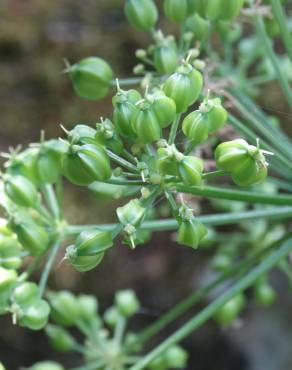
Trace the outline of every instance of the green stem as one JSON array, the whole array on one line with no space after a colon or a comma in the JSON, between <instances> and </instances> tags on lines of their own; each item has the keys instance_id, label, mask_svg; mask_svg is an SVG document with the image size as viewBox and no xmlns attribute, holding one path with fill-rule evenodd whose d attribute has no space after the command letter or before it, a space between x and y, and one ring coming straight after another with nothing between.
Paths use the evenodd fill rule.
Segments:
<instances>
[{"instance_id":1,"label":"green stem","mask_svg":"<svg viewBox=\"0 0 292 370\"><path fill-rule=\"evenodd\" d=\"M272 207L258 210L254 210L239 212L232 212L215 214L200 216L196 216L196 219L208 226L216 226L232 224L248 220L263 219L267 219L276 221L292 218L292 207ZM140 228L146 230L154 232L159 231L172 231L177 229L178 225L176 219L167 219L163 220L144 221ZM102 224L100 225L70 225L67 229L67 235L75 235L85 230L97 229L102 230L112 231L116 228L118 224Z\"/></svg>"},{"instance_id":2,"label":"green stem","mask_svg":"<svg viewBox=\"0 0 292 370\"><path fill-rule=\"evenodd\" d=\"M110 179L106 181L105 182L105 183L117 185L132 186L140 186L138 185L142 186L146 184L142 181L136 180L126 180L114 179Z\"/></svg>"},{"instance_id":3,"label":"green stem","mask_svg":"<svg viewBox=\"0 0 292 370\"><path fill-rule=\"evenodd\" d=\"M127 321L125 317L121 316L120 316L118 320L117 324L115 328L114 337L114 341L118 344L116 345L121 346L123 338L126 328Z\"/></svg>"},{"instance_id":4,"label":"green stem","mask_svg":"<svg viewBox=\"0 0 292 370\"><path fill-rule=\"evenodd\" d=\"M278 23L281 32L280 33L281 36L284 44L286 48L288 54L291 61L292 63L292 39L288 25L288 21L283 10L280 0L271 0L272 10L273 8L273 14L275 17Z\"/></svg>"},{"instance_id":5,"label":"green stem","mask_svg":"<svg viewBox=\"0 0 292 370\"><path fill-rule=\"evenodd\" d=\"M183 326L154 349L147 354L143 359L129 369L130 370L140 370L145 369L146 366L172 346L180 342L201 326L207 321L214 316L219 309L237 294L238 294L250 287L259 277L266 273L276 265L280 260L288 255L292 250L292 240L290 239L282 244L281 247L268 257L264 261L236 283L218 298L210 304L198 314L188 321Z\"/></svg>"},{"instance_id":6,"label":"green stem","mask_svg":"<svg viewBox=\"0 0 292 370\"><path fill-rule=\"evenodd\" d=\"M60 217L60 213L59 204L54 190L52 185L51 184L47 184L42 188L43 192L46 199L47 204L51 211L53 216L58 220Z\"/></svg>"},{"instance_id":7,"label":"green stem","mask_svg":"<svg viewBox=\"0 0 292 370\"><path fill-rule=\"evenodd\" d=\"M109 150L106 150L107 153L110 158L116 163L121 166L125 168L129 171L132 172L137 173L138 171L135 165L132 164L123 158L117 155Z\"/></svg>"},{"instance_id":8,"label":"green stem","mask_svg":"<svg viewBox=\"0 0 292 370\"><path fill-rule=\"evenodd\" d=\"M168 143L171 145L172 144L174 144L176 136L176 135L178 128L181 116L181 114L177 114L177 115L172 125L171 126L169 137Z\"/></svg>"},{"instance_id":9,"label":"green stem","mask_svg":"<svg viewBox=\"0 0 292 370\"><path fill-rule=\"evenodd\" d=\"M272 46L271 41L266 32L264 24L262 18L260 14L255 14L254 19L259 38L262 46L265 50L267 56L272 64L276 74L278 78L279 83L290 107L292 107L292 92L288 81L283 72Z\"/></svg>"},{"instance_id":10,"label":"green stem","mask_svg":"<svg viewBox=\"0 0 292 370\"><path fill-rule=\"evenodd\" d=\"M120 87L121 86L127 86L136 85L140 84L143 79L142 77L135 77L131 78L124 78L118 79ZM111 82L111 86L116 87L116 80L112 80Z\"/></svg>"},{"instance_id":11,"label":"green stem","mask_svg":"<svg viewBox=\"0 0 292 370\"><path fill-rule=\"evenodd\" d=\"M234 189L207 186L201 187L196 187L198 186L191 187L179 184L177 184L176 187L177 191L181 192L209 198L223 199L260 204L283 205L292 205L292 196L279 194L272 195L270 194L265 194L258 192L245 191Z\"/></svg>"},{"instance_id":12,"label":"green stem","mask_svg":"<svg viewBox=\"0 0 292 370\"><path fill-rule=\"evenodd\" d=\"M42 297L46 286L49 275L55 259L57 255L59 249L61 245L61 240L63 240L59 237L55 242L51 248L51 250L49 256L45 265L40 279L39 286L39 296Z\"/></svg>"},{"instance_id":13,"label":"green stem","mask_svg":"<svg viewBox=\"0 0 292 370\"><path fill-rule=\"evenodd\" d=\"M211 179L227 175L225 171L221 170L215 170L217 171L213 171L205 173L204 173L202 177L204 178L202 179Z\"/></svg>"},{"instance_id":14,"label":"green stem","mask_svg":"<svg viewBox=\"0 0 292 370\"><path fill-rule=\"evenodd\" d=\"M278 242L273 244L273 245L269 247L259 251L257 251L248 256L245 260L237 264L222 274L205 287L191 294L191 295L175 306L160 318L147 328L140 333L139 338L139 342L143 343L148 340L152 337L156 335L168 325L173 322L178 318L185 314L186 312L203 299L212 291L228 279L232 277L237 276L244 272L260 259L265 254L272 250ZM241 239L242 241L242 234Z\"/></svg>"}]
</instances>

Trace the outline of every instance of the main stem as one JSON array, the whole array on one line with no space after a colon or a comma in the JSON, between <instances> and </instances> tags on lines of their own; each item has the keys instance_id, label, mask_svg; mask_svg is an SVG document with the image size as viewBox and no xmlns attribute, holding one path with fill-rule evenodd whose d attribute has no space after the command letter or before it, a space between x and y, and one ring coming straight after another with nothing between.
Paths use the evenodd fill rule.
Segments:
<instances>
[{"instance_id":1,"label":"main stem","mask_svg":"<svg viewBox=\"0 0 292 370\"><path fill-rule=\"evenodd\" d=\"M201 326L208 320L213 317L216 312L225 304L236 295L247 289L250 286L261 276L267 272L277 264L280 260L288 255L292 250L292 239L287 240L280 248L268 257L257 267L235 284L223 294L204 309L200 313L190 320L153 350L148 353L143 359L129 369L130 370L142 370L154 360L172 346L178 343L188 336L194 331Z\"/></svg>"}]
</instances>

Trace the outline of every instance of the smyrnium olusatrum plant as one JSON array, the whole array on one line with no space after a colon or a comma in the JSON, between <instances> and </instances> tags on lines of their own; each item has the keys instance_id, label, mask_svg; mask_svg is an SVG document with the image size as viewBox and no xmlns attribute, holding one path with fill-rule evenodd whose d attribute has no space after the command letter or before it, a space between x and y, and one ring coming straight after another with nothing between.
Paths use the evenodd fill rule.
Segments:
<instances>
[{"instance_id":1,"label":"smyrnium olusatrum plant","mask_svg":"<svg viewBox=\"0 0 292 370\"><path fill-rule=\"evenodd\" d=\"M188 355L177 344L211 317L223 325L230 325L243 311L246 301L245 290L252 286L255 300L264 305L271 305L277 295L269 280L268 271L277 264L291 281L291 267L287 258L292 249L292 241L284 226L274 222L292 217L291 177L292 143L277 123L257 106L256 100L261 84L277 79L288 103L292 107L292 95L288 80L292 75L275 53L271 43L271 22L276 37L280 36L287 49L287 59L292 59L291 41L286 18L279 0L272 0L262 5L251 0L244 6L244 0L165 0L162 5L165 16L180 27L179 35L166 35L157 25L159 12L154 0L125 0L125 16L136 31L148 32L152 40L148 48L135 51L140 63L134 68L135 78L118 78L107 61L99 57L88 57L72 65L68 64L65 71L71 79L74 90L82 98L94 101L105 97L112 91L112 110L107 117L101 117L94 127L80 123L71 129L62 126L63 136L59 139L46 140L42 132L40 143L31 144L27 149L16 148L2 154L6 160L1 176L0 202L5 214L0 226L0 314L11 314L13 323L32 330L45 329L53 347L61 352L78 351L82 356L83 366L73 369L141 370L185 369ZM152 232L164 230L175 231L177 244L193 248L194 259L198 248L204 249L217 242L218 249L209 264L219 275L211 284L193 294L142 332L125 334L127 319L139 312L140 304L132 290L116 293L115 304L106 311L102 319L97 312L97 302L94 297L83 295L77 297L67 291L57 292L47 291L47 281L59 250L64 245L64 260L80 273L92 270L102 262L109 250L117 245L116 239L121 236L124 244L133 249L151 239ZM108 225L68 225L63 205L63 187L67 182L84 187L105 199L125 198L124 204L116 209L116 223ZM149 353L142 357L144 343L191 308L227 279L235 283L231 287ZM209 201L210 206L225 213L195 214L194 200L185 194L193 195ZM50 360L30 367L35 370L61 370L62 366ZM160 219L156 202L164 198L172 219ZM214 227L228 224L237 225L233 233L223 235ZM86 338L83 344L78 343L69 330L75 326ZM30 277L44 260L40 281L36 284ZM253 23L257 32L244 36L244 22ZM240 250L244 237L250 247ZM259 65L254 75L250 76L251 66ZM230 124L234 127L231 137L226 128ZM31 263L25 269L23 263L29 256ZM214 42L214 36L219 37L221 48Z\"/></svg>"}]
</instances>

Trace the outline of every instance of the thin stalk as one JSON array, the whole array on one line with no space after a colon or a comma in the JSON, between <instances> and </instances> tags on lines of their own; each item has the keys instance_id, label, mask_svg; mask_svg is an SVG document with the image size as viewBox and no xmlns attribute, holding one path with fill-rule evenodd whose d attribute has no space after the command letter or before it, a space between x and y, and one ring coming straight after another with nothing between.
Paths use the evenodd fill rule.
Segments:
<instances>
[{"instance_id":1,"label":"thin stalk","mask_svg":"<svg viewBox=\"0 0 292 370\"><path fill-rule=\"evenodd\" d=\"M208 226L216 226L232 224L248 220L263 219L277 221L292 218L292 207L272 207L269 208L239 212L231 212L207 215L200 216L196 216L196 219ZM142 230L146 230L154 232L159 231L172 231L177 229L178 225L177 221L174 219L166 219L162 220L144 221L140 227ZM99 225L69 225L67 229L67 235L75 235L85 230L90 230L94 229L112 231L116 228L118 224L101 224Z\"/></svg>"},{"instance_id":2,"label":"thin stalk","mask_svg":"<svg viewBox=\"0 0 292 370\"><path fill-rule=\"evenodd\" d=\"M114 341L118 344L116 345L121 346L123 338L126 328L127 321L125 317L124 316L120 316L118 320L117 324L115 328L114 337Z\"/></svg>"},{"instance_id":3,"label":"thin stalk","mask_svg":"<svg viewBox=\"0 0 292 370\"><path fill-rule=\"evenodd\" d=\"M289 57L292 63L292 39L290 31L288 25L288 21L285 14L282 6L280 0L271 0L272 10L273 8L273 14L275 17L278 23L281 32L280 33L287 52Z\"/></svg>"},{"instance_id":4,"label":"thin stalk","mask_svg":"<svg viewBox=\"0 0 292 370\"><path fill-rule=\"evenodd\" d=\"M232 277L237 276L244 272L260 259L265 254L272 250L278 242L273 244L273 245L269 247L259 251L254 252L253 254L248 256L245 260L237 264L231 268L227 271L223 273L206 286L197 291L193 293L181 302L175 306L160 318L153 323L140 333L139 338L139 342L143 343L148 340L152 337L156 335L167 326L186 313L190 309L195 305L205 298L209 293L220 285L224 282ZM242 235L241 238L242 241Z\"/></svg>"},{"instance_id":5,"label":"thin stalk","mask_svg":"<svg viewBox=\"0 0 292 370\"><path fill-rule=\"evenodd\" d=\"M145 182L137 180L128 180L112 179L108 179L110 180L105 181L105 183L117 185L135 186L139 185L141 186L145 185Z\"/></svg>"},{"instance_id":6,"label":"thin stalk","mask_svg":"<svg viewBox=\"0 0 292 370\"><path fill-rule=\"evenodd\" d=\"M60 217L60 213L59 204L54 190L52 185L50 184L45 184L43 188L43 193L45 197L47 204L50 209L52 214L55 218L55 219L59 219Z\"/></svg>"},{"instance_id":7,"label":"thin stalk","mask_svg":"<svg viewBox=\"0 0 292 370\"><path fill-rule=\"evenodd\" d=\"M279 194L272 195L270 194L265 194L258 192L245 191L234 189L207 186L201 187L196 187L198 186L191 187L179 184L177 184L176 187L177 191L181 192L209 198L224 199L233 200L252 203L259 204L284 205L292 205L292 196Z\"/></svg>"},{"instance_id":8,"label":"thin stalk","mask_svg":"<svg viewBox=\"0 0 292 370\"><path fill-rule=\"evenodd\" d=\"M51 248L51 250L49 256L45 265L40 279L39 286L39 296L42 297L46 286L49 275L55 259L57 255L59 249L61 245L61 238L59 237L55 242Z\"/></svg>"},{"instance_id":9,"label":"thin stalk","mask_svg":"<svg viewBox=\"0 0 292 370\"><path fill-rule=\"evenodd\" d=\"M178 128L181 116L181 114L177 114L177 115L172 125L171 126L168 142L170 145L173 144L174 144Z\"/></svg>"},{"instance_id":10,"label":"thin stalk","mask_svg":"<svg viewBox=\"0 0 292 370\"><path fill-rule=\"evenodd\" d=\"M137 173L138 171L135 165L134 165L123 158L117 155L111 151L110 150L106 150L107 153L110 158L116 163L121 166L125 168L129 171L133 173Z\"/></svg>"},{"instance_id":11,"label":"thin stalk","mask_svg":"<svg viewBox=\"0 0 292 370\"><path fill-rule=\"evenodd\" d=\"M145 356L128 370L140 370L145 369L146 366L172 346L180 342L201 326L207 321L214 316L219 309L236 295L247 289L249 287L261 276L273 268L280 260L288 255L292 250L292 240L290 239L281 245L281 247L264 260L261 264L256 267L219 297L210 304L198 314L188 321L178 330Z\"/></svg>"},{"instance_id":12,"label":"thin stalk","mask_svg":"<svg viewBox=\"0 0 292 370\"><path fill-rule=\"evenodd\" d=\"M124 78L118 79L120 87L121 86L127 86L136 85L140 84L143 79L143 77L135 77L131 78ZM112 80L110 84L112 85L110 86L116 87L116 80Z\"/></svg>"},{"instance_id":13,"label":"thin stalk","mask_svg":"<svg viewBox=\"0 0 292 370\"><path fill-rule=\"evenodd\" d=\"M215 170L217 171L213 171L205 173L204 173L202 177L204 178L202 179L211 179L227 175L225 171L221 170Z\"/></svg>"},{"instance_id":14,"label":"thin stalk","mask_svg":"<svg viewBox=\"0 0 292 370\"><path fill-rule=\"evenodd\" d=\"M254 17L255 24L257 31L258 35L262 45L266 52L266 54L272 64L280 85L290 107L292 107L292 92L288 81L283 72L273 48L271 41L266 32L264 24L262 18L260 14L256 14Z\"/></svg>"}]
</instances>

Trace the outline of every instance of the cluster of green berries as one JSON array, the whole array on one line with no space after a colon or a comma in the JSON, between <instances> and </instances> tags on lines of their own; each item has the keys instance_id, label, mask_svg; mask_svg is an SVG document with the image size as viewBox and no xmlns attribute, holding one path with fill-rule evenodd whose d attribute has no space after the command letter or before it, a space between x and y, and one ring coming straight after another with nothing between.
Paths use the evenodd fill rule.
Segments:
<instances>
[{"instance_id":1,"label":"cluster of green berries","mask_svg":"<svg viewBox=\"0 0 292 370\"><path fill-rule=\"evenodd\" d=\"M120 290L115 295L114 304L102 314L99 313L98 302L94 296L84 294L77 296L68 291L52 292L47 296L51 306L51 316L52 322L47 325L45 329L49 342L53 349L63 353L78 352L82 352L84 366L89 365L93 368L95 363L110 370L119 369L125 369L130 365L133 358L139 356L139 353L142 349L142 342L139 342L139 335L130 331L127 332L127 323L130 318L139 312L140 308L140 303L135 293L131 290ZM172 346L162 355L149 364L148 369L153 370L184 369L188 359L188 354L179 346ZM65 370L61 364L51 361L45 361L34 364L29 370ZM71 329L80 331L84 338L83 344L80 344L78 339L71 333Z\"/></svg>"}]
</instances>

